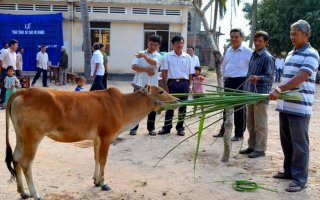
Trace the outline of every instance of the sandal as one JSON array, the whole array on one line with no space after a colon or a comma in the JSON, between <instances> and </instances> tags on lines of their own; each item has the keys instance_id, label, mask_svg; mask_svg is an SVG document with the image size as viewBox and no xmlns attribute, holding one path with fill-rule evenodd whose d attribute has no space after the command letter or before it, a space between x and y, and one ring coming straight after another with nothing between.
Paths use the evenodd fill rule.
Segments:
<instances>
[{"instance_id":1,"label":"sandal","mask_svg":"<svg viewBox=\"0 0 320 200\"><path fill-rule=\"evenodd\" d=\"M283 172L278 172L277 174L273 175L273 178L280 179L292 179L292 176L287 174Z\"/></svg>"},{"instance_id":2,"label":"sandal","mask_svg":"<svg viewBox=\"0 0 320 200\"><path fill-rule=\"evenodd\" d=\"M295 183L290 183L289 185L285 190L285 191L290 192L298 192L306 188L304 187L302 187L298 185Z\"/></svg>"}]
</instances>

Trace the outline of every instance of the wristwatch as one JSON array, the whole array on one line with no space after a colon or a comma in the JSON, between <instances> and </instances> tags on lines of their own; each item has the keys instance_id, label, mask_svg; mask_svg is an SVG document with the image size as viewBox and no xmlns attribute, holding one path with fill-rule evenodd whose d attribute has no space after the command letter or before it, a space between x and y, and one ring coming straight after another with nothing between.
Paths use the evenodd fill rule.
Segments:
<instances>
[{"instance_id":1,"label":"wristwatch","mask_svg":"<svg viewBox=\"0 0 320 200\"><path fill-rule=\"evenodd\" d=\"M282 92L282 90L278 87L276 87L275 89L280 95Z\"/></svg>"}]
</instances>

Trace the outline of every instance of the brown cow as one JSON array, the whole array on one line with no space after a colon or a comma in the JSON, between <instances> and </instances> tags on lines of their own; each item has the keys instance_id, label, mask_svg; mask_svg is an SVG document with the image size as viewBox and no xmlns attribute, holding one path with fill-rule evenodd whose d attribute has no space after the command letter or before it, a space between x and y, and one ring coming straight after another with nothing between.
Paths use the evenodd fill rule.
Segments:
<instances>
[{"instance_id":1,"label":"brown cow","mask_svg":"<svg viewBox=\"0 0 320 200\"><path fill-rule=\"evenodd\" d=\"M110 144L120 133L134 126L148 114L152 111L158 110L163 103L172 102L178 100L159 87L147 85L142 89L134 93L124 94L114 87L107 90L88 92L73 92L53 90L46 90L33 88L26 90L21 90L12 95L8 103L6 114L6 160L7 166L13 177L16 177L17 185L17 189L22 198L29 198L24 189L22 181L22 170L25 176L30 193L30 196L37 200L41 199L34 185L32 175L32 163L36 153L39 144L45 136L57 141L70 143L85 140L94 140L94 156L95 160L94 183L97 186L101 186L102 190L111 190L104 178L104 170ZM16 145L13 155L9 140L9 118L10 116L16 133Z\"/></svg>"}]
</instances>

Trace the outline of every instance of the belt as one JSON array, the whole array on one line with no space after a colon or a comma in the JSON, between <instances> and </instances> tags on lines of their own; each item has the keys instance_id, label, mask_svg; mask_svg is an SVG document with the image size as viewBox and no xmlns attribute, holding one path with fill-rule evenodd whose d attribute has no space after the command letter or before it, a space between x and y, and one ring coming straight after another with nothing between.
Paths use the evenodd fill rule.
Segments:
<instances>
[{"instance_id":1,"label":"belt","mask_svg":"<svg viewBox=\"0 0 320 200\"><path fill-rule=\"evenodd\" d=\"M182 78L180 79L168 79L168 81L173 81L177 82L184 81L188 81L188 79L184 79Z\"/></svg>"}]
</instances>

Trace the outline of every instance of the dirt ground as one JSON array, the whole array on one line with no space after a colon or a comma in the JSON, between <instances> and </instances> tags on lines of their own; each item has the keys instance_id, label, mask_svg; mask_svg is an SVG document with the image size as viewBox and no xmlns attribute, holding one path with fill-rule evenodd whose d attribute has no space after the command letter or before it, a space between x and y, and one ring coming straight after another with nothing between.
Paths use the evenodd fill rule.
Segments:
<instances>
[{"instance_id":1,"label":"dirt ground","mask_svg":"<svg viewBox=\"0 0 320 200\"><path fill-rule=\"evenodd\" d=\"M40 195L47 200L86 200L90 199L99 200L107 199L116 200L158 200L165 199L176 200L249 199L295 199L299 200L310 199L320 199L320 177L319 173L320 159L319 141L320 133L319 119L320 115L320 85L317 85L316 94L316 102L313 108L314 113L311 119L309 135L310 139L310 158L308 187L304 191L293 194L283 191L290 182L285 180L276 180L272 178L273 174L282 169L283 157L279 139L278 122L278 114L275 110L275 102L271 103L269 107L269 126L268 147L265 157L250 159L242 155L235 157L241 146L241 142L232 142L232 154L229 162L224 164L220 161L223 150L223 139L216 140L211 136L219 130L220 122L204 131L199 158L196 167L196 172L193 168L193 161L197 138L193 137L182 144L166 157L155 167L153 167L164 154L180 141L191 134L188 130L185 137L177 136L175 131L168 135L148 136L146 128L146 120L141 121L137 136L130 136L126 131L119 136L122 140L111 146L106 169L106 179L113 191L105 192L94 186L92 178L94 170L94 164L92 143L88 141L68 144L56 142L47 137L42 141L33 164L33 175L36 186ZM15 182L9 182L10 176L4 162L0 166L0 199L19 200ZM271 189L277 189L278 193L259 189L253 192L242 193L234 190L231 185L235 179L242 179L251 180ZM0 150L1 160L4 161L5 155L5 113L3 109L0 113ZM124 92L132 92L131 82L109 81L109 85L120 88ZM62 87L55 86L51 83L49 89L73 90L75 86L70 84ZM11 124L10 129L10 137L11 145L15 147L15 134ZM157 116L158 123L156 125L158 131L161 127L164 119L163 113ZM247 144L248 133L246 131L242 148L246 148ZM207 77L207 83L214 83L214 74ZM197 130L197 125L191 125L190 130L194 132ZM185 124L190 124L193 120L188 120ZM210 118L207 124L215 120ZM87 85L86 90L91 86ZM35 87L40 87L39 83Z\"/></svg>"}]
</instances>

